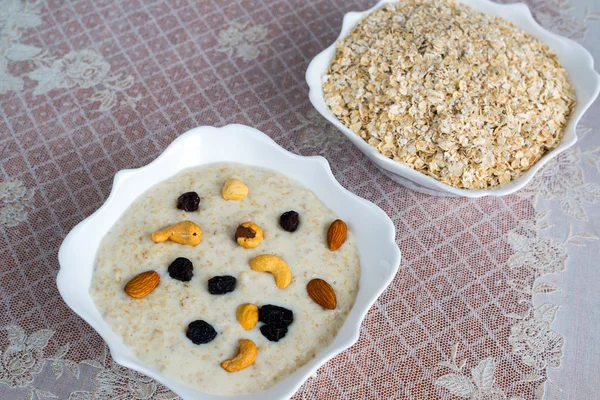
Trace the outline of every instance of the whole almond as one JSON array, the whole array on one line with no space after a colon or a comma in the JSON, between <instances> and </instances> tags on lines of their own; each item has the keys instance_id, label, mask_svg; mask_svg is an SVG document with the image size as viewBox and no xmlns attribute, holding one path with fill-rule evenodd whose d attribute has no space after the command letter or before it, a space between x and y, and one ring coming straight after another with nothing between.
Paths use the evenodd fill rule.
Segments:
<instances>
[{"instance_id":1,"label":"whole almond","mask_svg":"<svg viewBox=\"0 0 600 400\"><path fill-rule=\"evenodd\" d=\"M155 271L147 271L137 275L130 280L126 285L124 289L126 294L133 298L143 298L154 290L157 286L159 284L160 278L159 274Z\"/></svg>"},{"instance_id":2,"label":"whole almond","mask_svg":"<svg viewBox=\"0 0 600 400\"><path fill-rule=\"evenodd\" d=\"M307 291L312 300L316 303L327 309L332 310L336 308L337 302L336 295L332 287L325 281L321 279L317 278L310 281L307 285Z\"/></svg>"},{"instance_id":3,"label":"whole almond","mask_svg":"<svg viewBox=\"0 0 600 400\"><path fill-rule=\"evenodd\" d=\"M347 236L347 224L342 220L338 219L332 222L328 230L327 237L328 246L331 251L335 251L340 248L345 241Z\"/></svg>"}]
</instances>

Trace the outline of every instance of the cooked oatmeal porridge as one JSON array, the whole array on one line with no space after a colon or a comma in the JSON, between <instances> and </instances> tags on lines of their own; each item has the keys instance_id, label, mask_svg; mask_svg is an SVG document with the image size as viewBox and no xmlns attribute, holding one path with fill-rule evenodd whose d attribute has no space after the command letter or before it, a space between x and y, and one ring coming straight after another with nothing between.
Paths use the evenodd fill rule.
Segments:
<instances>
[{"instance_id":1,"label":"cooked oatmeal porridge","mask_svg":"<svg viewBox=\"0 0 600 400\"><path fill-rule=\"evenodd\" d=\"M268 388L306 363L332 342L355 301L360 273L359 258L350 226L346 240L336 252L328 248L328 228L337 217L309 190L301 184L275 171L237 164L227 163L188 169L154 186L134 201L101 242L90 291L96 305L105 320L141 360L164 375L211 394L232 395L256 392ZM236 319L236 309L246 302L261 307L270 303L293 311L293 321L284 337L277 342L268 340L261 332L261 323L246 331ZM191 221L202 229L202 241L193 247L169 241L156 244L151 235L162 228L182 221ZM277 288L273 274L252 270L249 265L253 257L273 253L285 261L291 271L291 283L284 289ZM257 345L258 355L253 364L236 372L227 372L220 363L237 355L239 339L249 339ZM161 277L158 286L144 297L135 299L125 293L124 287L136 275L153 269ZM337 305L333 311L320 306L307 293L307 283L318 277L331 285L337 298ZM243 248L234 237L243 222L252 222L261 228L264 238L256 248ZM215 329L217 335L211 342L197 345L186 334L189 323L203 319ZM249 194L242 200L224 200L221 193L224 183L233 176L248 186ZM167 269L178 256L189 259L193 265L193 277L187 282L172 278ZM231 275L238 280L233 291L219 295L209 293L208 280L214 277ZM179 195L195 191L201 199L198 211L186 212L175 207ZM294 209L299 215L299 226L295 232L285 231L280 224L280 215Z\"/></svg>"}]
</instances>

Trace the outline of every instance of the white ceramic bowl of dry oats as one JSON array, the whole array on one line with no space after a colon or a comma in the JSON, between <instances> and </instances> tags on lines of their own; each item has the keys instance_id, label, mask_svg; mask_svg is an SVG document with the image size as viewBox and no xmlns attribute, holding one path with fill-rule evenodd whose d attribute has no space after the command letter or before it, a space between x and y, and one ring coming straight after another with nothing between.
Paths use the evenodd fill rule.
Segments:
<instances>
[{"instance_id":1,"label":"white ceramic bowl of dry oats","mask_svg":"<svg viewBox=\"0 0 600 400\"><path fill-rule=\"evenodd\" d=\"M185 399L206 400L243 396L247 400L287 399L323 364L358 340L361 323L368 310L396 274L401 256L395 241L395 229L389 217L375 205L345 190L335 179L324 157L303 157L287 152L264 134L248 126L230 125L220 128L198 127L178 137L155 161L139 169L117 172L110 196L99 210L76 226L65 239L59 250L58 288L66 303L98 332L107 343L116 362L157 379Z\"/></svg>"},{"instance_id":2,"label":"white ceramic bowl of dry oats","mask_svg":"<svg viewBox=\"0 0 600 400\"><path fill-rule=\"evenodd\" d=\"M403 0L399 1L383 0L367 11L346 13L338 40L313 59L306 72L310 100L315 108L336 127L390 178L414 190L434 195L475 197L508 195L524 187L549 160L577 142L576 127L583 114L597 97L600 90L600 77L594 69L592 56L576 42L547 31L534 20L525 4L499 4L486 0Z\"/></svg>"}]
</instances>

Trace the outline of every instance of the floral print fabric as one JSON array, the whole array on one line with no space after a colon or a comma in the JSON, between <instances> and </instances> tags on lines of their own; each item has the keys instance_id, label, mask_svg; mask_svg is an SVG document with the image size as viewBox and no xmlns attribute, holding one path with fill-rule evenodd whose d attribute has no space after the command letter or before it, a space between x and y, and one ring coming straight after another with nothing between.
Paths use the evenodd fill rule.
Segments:
<instances>
[{"instance_id":1,"label":"floral print fabric","mask_svg":"<svg viewBox=\"0 0 600 400\"><path fill-rule=\"evenodd\" d=\"M311 58L335 40L344 12L369 8L374 2L314 0L292 4L284 1L228 2L177 0L78 0L66 2L46 0L0 0L0 371L0 399L177 399L177 395L156 381L114 363L102 339L64 304L55 286L58 247L69 230L99 207L109 194L114 174L120 169L141 167L154 159L178 135L196 126L244 123L264 131L286 149L302 155L325 155L341 185L380 206L393 219L403 259L397 276L366 316L358 343L319 369L299 390L294 399L455 399L502 400L575 397L594 398L600 376L599 344L592 341L600 311L594 290L598 275L593 268L597 256L600 147L596 102L579 126L579 143L550 162L526 189L511 197L474 199L440 198L414 192L389 180L309 104L303 75ZM590 0L528 0L534 16L547 28L580 41L598 58L599 11ZM584 347L570 345L570 335ZM579 359L585 360L586 370L578 369Z\"/></svg>"}]
</instances>

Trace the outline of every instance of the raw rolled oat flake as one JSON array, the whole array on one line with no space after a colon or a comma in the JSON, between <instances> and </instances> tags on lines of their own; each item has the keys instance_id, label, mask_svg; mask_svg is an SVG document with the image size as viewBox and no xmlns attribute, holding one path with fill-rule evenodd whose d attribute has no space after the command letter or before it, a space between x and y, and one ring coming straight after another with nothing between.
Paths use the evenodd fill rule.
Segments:
<instances>
[{"instance_id":1,"label":"raw rolled oat flake","mask_svg":"<svg viewBox=\"0 0 600 400\"><path fill-rule=\"evenodd\" d=\"M451 0L404 0L383 7L363 19L337 46L336 54L323 81L324 96L333 113L348 127L383 155L452 186L469 189L489 188L509 182L524 173L544 154L558 145L575 102L574 93L566 73L548 46L502 18L481 13Z\"/></svg>"}]
</instances>

